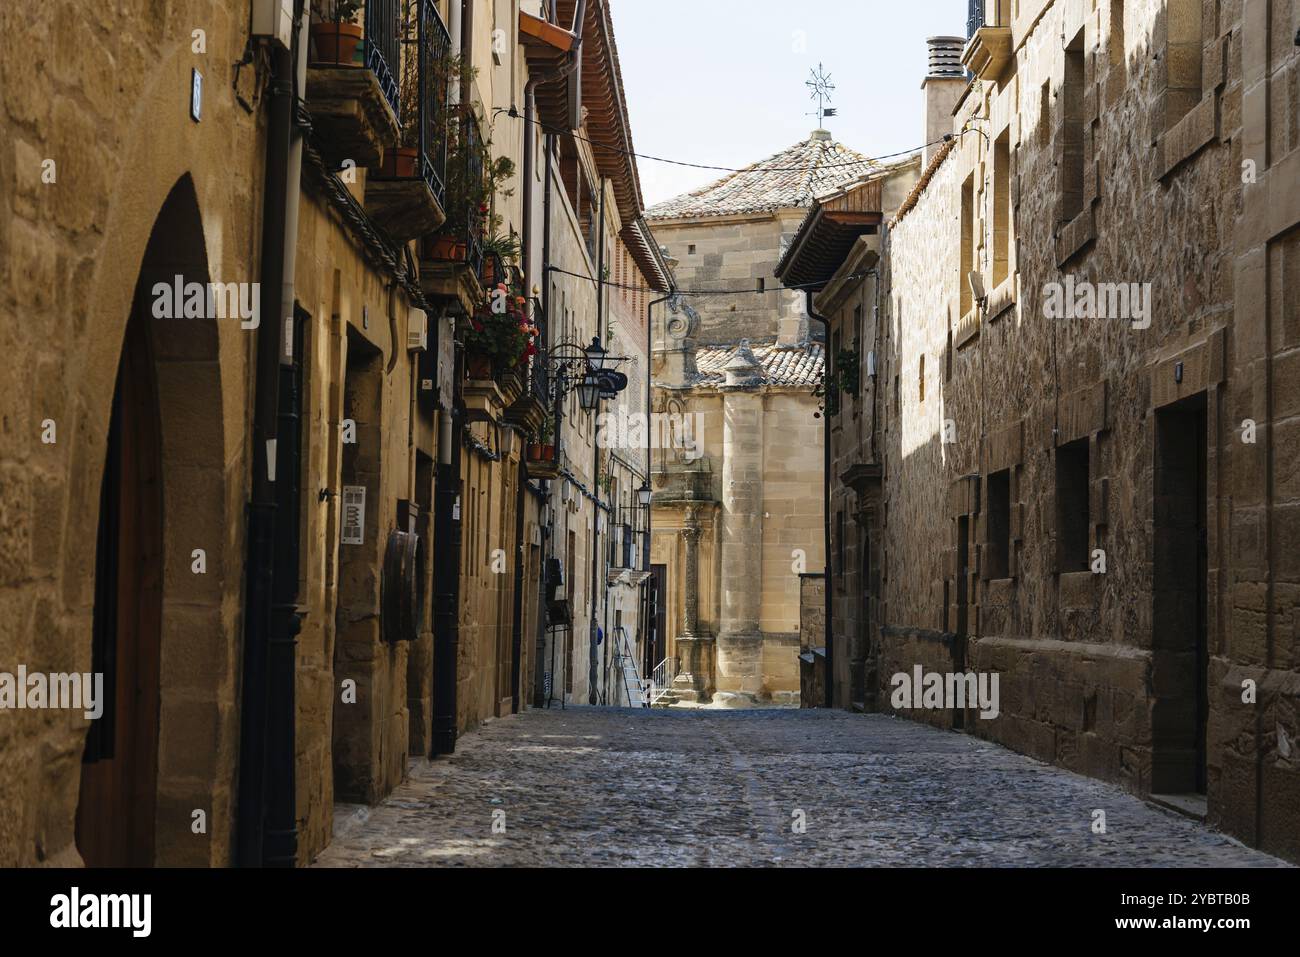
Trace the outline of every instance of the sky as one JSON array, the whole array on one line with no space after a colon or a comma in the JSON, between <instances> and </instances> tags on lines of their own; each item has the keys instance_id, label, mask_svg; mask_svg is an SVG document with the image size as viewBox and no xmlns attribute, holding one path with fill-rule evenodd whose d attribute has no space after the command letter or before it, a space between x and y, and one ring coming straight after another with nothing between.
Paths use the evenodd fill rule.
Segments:
<instances>
[{"instance_id":1,"label":"sky","mask_svg":"<svg viewBox=\"0 0 1300 957\"><path fill-rule=\"evenodd\" d=\"M610 0L636 152L716 166L744 167L807 139L818 124L805 82L820 62L836 87L831 105L840 113L825 124L839 142L872 158L922 146L924 123L920 85L927 71L927 36L964 35L967 0L721 0ZM676 167L642 158L637 161L647 207L714 181L726 173Z\"/></svg>"}]
</instances>

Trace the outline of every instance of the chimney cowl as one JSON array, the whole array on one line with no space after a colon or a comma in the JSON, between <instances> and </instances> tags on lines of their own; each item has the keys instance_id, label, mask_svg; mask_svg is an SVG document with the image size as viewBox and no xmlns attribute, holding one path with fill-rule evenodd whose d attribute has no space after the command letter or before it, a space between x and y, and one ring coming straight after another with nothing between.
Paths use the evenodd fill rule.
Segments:
<instances>
[{"instance_id":1,"label":"chimney cowl","mask_svg":"<svg viewBox=\"0 0 1300 957\"><path fill-rule=\"evenodd\" d=\"M952 77L961 78L965 76L965 70L961 63L962 53L967 42L965 38L956 36L936 36L927 39L929 54L928 77Z\"/></svg>"}]
</instances>

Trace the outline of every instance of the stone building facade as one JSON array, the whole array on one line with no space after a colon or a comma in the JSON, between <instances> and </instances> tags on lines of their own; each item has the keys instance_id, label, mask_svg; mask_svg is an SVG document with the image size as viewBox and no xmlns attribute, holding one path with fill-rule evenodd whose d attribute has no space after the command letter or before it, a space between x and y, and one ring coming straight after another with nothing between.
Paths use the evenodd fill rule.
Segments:
<instances>
[{"instance_id":1,"label":"stone building facade","mask_svg":"<svg viewBox=\"0 0 1300 957\"><path fill-rule=\"evenodd\" d=\"M287 0L284 19L251 18L248 0L226 0L128 12L64 2L4 11L0 53L0 338L12 359L4 374L0 499L0 864L287 865L309 861L329 842L336 805L379 802L406 775L409 760L450 752L458 731L531 702L537 633L544 628L543 560L555 486L530 476L526 456L547 407L545 349L554 330L542 312L544 195L542 118L554 129L577 129L587 104L591 137L608 135L609 113L628 131L625 106L576 102L567 76L585 70L593 97L618 75L607 4L552 4L459 0L367 4L350 20L365 38L360 57L338 52L328 3ZM490 203L501 233L521 241L515 269L544 353L523 369L481 381L467 374L465 328L495 279L475 254L484 224L457 207L457 151L478 137L517 168ZM599 155L594 161L618 208L617 230L647 287L667 287L662 265L641 224L634 165ZM15 675L100 673L110 689L99 719L69 707L15 707ZM457 59L469 69L449 81L429 65Z\"/></svg>"},{"instance_id":2,"label":"stone building facade","mask_svg":"<svg viewBox=\"0 0 1300 957\"><path fill-rule=\"evenodd\" d=\"M653 207L647 215L674 262L679 294L664 304L655 317L654 403L668 447L655 452L652 564L662 568L668 658L676 659L675 697L690 700L798 702L800 574L822 568L825 548L821 487L823 435L817 392L824 366L824 335L810 323L803 293L778 288L775 267L814 197L870 173L876 166L818 130L806 141L698 191Z\"/></svg>"},{"instance_id":3,"label":"stone building facade","mask_svg":"<svg viewBox=\"0 0 1300 957\"><path fill-rule=\"evenodd\" d=\"M987 3L960 55L969 75L927 81L931 120L950 102L948 140L932 135L921 180L888 227L882 248L880 395L871 434L881 452L880 612L872 633L878 707L895 710L893 676L914 671L999 675L998 716L983 719L975 708L906 709L906 716L974 733L1197 814L1253 845L1295 860L1300 854L1297 793L1296 573L1288 538L1297 511L1287 445L1298 406L1288 366L1299 342L1293 265L1300 231L1300 125L1290 104L1300 62L1300 5L1290 2L1203 3L1199 0L1122 0L1096 4L1024 0L1017 5ZM836 704L846 706L856 695L837 683Z\"/></svg>"}]
</instances>

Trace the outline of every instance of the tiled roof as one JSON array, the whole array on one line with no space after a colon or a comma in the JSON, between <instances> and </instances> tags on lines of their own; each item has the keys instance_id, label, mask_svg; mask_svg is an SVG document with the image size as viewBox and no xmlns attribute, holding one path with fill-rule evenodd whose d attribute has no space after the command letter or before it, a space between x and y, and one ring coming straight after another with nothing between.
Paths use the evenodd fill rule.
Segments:
<instances>
[{"instance_id":1,"label":"tiled roof","mask_svg":"<svg viewBox=\"0 0 1300 957\"><path fill-rule=\"evenodd\" d=\"M753 355L761 367L766 384L780 386L814 386L821 376L824 366L824 348L820 342L810 341L803 346L794 348L779 348L775 342L750 343ZM721 385L725 380L725 368L740 347L725 347L699 346L696 352L696 362L699 375L694 385Z\"/></svg>"},{"instance_id":2,"label":"tiled roof","mask_svg":"<svg viewBox=\"0 0 1300 957\"><path fill-rule=\"evenodd\" d=\"M809 139L703 188L657 205L646 211L646 219L671 219L685 217L721 216L810 206L817 197L840 188L880 168L878 163L832 140L826 131L816 131Z\"/></svg>"}]
</instances>

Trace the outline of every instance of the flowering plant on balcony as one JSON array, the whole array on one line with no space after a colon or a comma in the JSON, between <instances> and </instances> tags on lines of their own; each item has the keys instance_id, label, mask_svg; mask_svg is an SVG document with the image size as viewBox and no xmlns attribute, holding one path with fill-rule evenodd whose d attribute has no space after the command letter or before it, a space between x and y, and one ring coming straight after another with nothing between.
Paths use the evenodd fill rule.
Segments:
<instances>
[{"instance_id":1,"label":"flowering plant on balcony","mask_svg":"<svg viewBox=\"0 0 1300 957\"><path fill-rule=\"evenodd\" d=\"M517 370L524 366L537 351L536 341L539 331L528 315L526 298L502 282L491 291L486 301L471 318L465 342L467 353L490 362L494 373L499 374Z\"/></svg>"}]
</instances>

